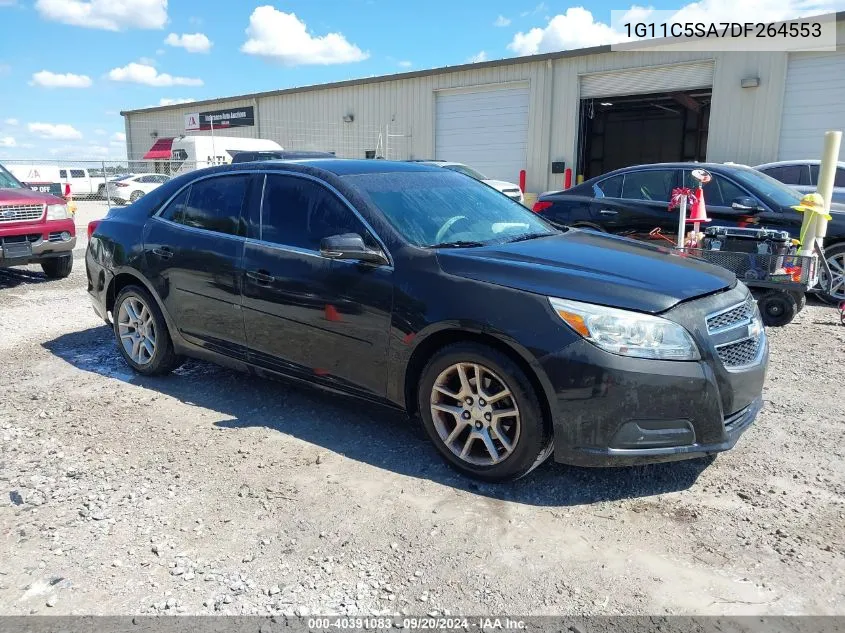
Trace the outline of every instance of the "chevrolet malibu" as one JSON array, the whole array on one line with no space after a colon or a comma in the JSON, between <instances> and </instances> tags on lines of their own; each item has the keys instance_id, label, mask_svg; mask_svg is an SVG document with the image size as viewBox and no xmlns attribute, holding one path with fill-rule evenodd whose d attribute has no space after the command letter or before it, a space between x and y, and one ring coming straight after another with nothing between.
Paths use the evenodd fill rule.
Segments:
<instances>
[{"instance_id":1,"label":"chevrolet malibu","mask_svg":"<svg viewBox=\"0 0 845 633\"><path fill-rule=\"evenodd\" d=\"M557 462L587 466L626 465L700 457L732 448L759 412L769 349L757 308L746 287L726 270L630 240L577 229L557 230L513 200L483 184L441 168L412 163L321 159L295 162L258 162L209 168L180 176L94 225L86 256L88 288L96 313L112 325L120 354L134 370L144 375L166 374L187 357L205 359L262 376L285 377L391 406L419 416L434 445L447 462L465 474L491 482L523 477L552 454Z\"/></svg>"}]
</instances>

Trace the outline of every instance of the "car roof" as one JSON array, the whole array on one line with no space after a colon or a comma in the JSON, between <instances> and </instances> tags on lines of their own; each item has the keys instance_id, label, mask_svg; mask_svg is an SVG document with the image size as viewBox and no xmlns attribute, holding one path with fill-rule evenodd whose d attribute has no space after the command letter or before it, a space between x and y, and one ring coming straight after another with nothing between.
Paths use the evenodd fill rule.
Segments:
<instances>
[{"instance_id":1,"label":"car roof","mask_svg":"<svg viewBox=\"0 0 845 633\"><path fill-rule=\"evenodd\" d=\"M817 159L801 159L797 160L788 160L766 163L755 166L755 169L783 166L798 165L820 165L821 161ZM845 167L845 161L837 161L837 167Z\"/></svg>"},{"instance_id":2,"label":"car roof","mask_svg":"<svg viewBox=\"0 0 845 633\"><path fill-rule=\"evenodd\" d=\"M674 162L669 162L665 163L656 163L636 165L629 166L617 169L586 180L583 184L634 171L665 169L703 169L715 172L728 172L732 170L750 170L754 169L746 165L731 163Z\"/></svg>"},{"instance_id":3,"label":"car roof","mask_svg":"<svg viewBox=\"0 0 845 633\"><path fill-rule=\"evenodd\" d=\"M297 171L304 171L308 168L320 170L339 176L380 173L417 172L429 172L440 171L435 167L421 163L411 163L403 161L393 161L377 159L347 159L309 158L298 160L261 160L248 163L239 163L226 166L232 169L255 169L257 165L264 169L272 170L273 169Z\"/></svg>"}]
</instances>

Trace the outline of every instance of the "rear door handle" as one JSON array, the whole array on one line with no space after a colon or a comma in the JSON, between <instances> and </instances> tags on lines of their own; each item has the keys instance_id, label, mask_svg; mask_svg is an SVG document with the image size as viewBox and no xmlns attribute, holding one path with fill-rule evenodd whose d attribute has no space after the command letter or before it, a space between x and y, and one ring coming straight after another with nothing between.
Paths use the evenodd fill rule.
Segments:
<instances>
[{"instance_id":1,"label":"rear door handle","mask_svg":"<svg viewBox=\"0 0 845 633\"><path fill-rule=\"evenodd\" d=\"M613 216L618 214L618 211L607 209L601 209L599 214Z\"/></svg>"},{"instance_id":2,"label":"rear door handle","mask_svg":"<svg viewBox=\"0 0 845 633\"><path fill-rule=\"evenodd\" d=\"M174 254L170 248L166 247L161 247L159 248L154 248L152 252L157 255L163 259L170 259Z\"/></svg>"},{"instance_id":3,"label":"rear door handle","mask_svg":"<svg viewBox=\"0 0 845 633\"><path fill-rule=\"evenodd\" d=\"M269 274L265 271L258 270L260 271L247 271L246 276L257 283L262 284L269 284L275 281L275 277Z\"/></svg>"}]
</instances>

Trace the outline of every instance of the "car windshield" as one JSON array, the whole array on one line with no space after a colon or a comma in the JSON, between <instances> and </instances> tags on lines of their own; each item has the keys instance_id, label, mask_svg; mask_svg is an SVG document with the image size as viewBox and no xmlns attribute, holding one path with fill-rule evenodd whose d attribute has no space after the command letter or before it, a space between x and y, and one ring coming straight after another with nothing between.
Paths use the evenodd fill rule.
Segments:
<instances>
[{"instance_id":1,"label":"car windshield","mask_svg":"<svg viewBox=\"0 0 845 633\"><path fill-rule=\"evenodd\" d=\"M798 204L802 196L798 191L763 173L752 169L737 169L731 171L731 175L735 177L739 182L750 190L753 194L767 199L782 207L790 207Z\"/></svg>"},{"instance_id":2,"label":"car windshield","mask_svg":"<svg viewBox=\"0 0 845 633\"><path fill-rule=\"evenodd\" d=\"M479 172L465 165L455 164L450 165L444 165L445 168L456 172L464 174L479 181L486 180L485 176Z\"/></svg>"},{"instance_id":3,"label":"car windshield","mask_svg":"<svg viewBox=\"0 0 845 633\"><path fill-rule=\"evenodd\" d=\"M391 224L408 242L421 247L429 247L447 244L454 246L474 246L551 235L559 232L523 206L488 186L445 170L435 172L403 172L368 174L344 176L345 180L380 210Z\"/></svg>"},{"instance_id":4,"label":"car windshield","mask_svg":"<svg viewBox=\"0 0 845 633\"><path fill-rule=\"evenodd\" d=\"M11 173L7 171L4 167L0 166L0 188L11 189L24 188L21 182L16 179Z\"/></svg>"}]
</instances>

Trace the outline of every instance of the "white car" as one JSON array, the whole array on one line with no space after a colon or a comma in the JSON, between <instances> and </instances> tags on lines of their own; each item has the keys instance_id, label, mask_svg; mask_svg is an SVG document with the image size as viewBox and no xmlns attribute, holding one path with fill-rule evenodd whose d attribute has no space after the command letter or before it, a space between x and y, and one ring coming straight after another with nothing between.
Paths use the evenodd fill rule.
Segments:
<instances>
[{"instance_id":1,"label":"white car","mask_svg":"<svg viewBox=\"0 0 845 633\"><path fill-rule=\"evenodd\" d=\"M469 176L488 185L520 203L524 203L524 198L523 193L518 185L505 181L489 179L476 170L462 163L439 160L420 160L412 162L418 162L431 165L438 166Z\"/></svg>"},{"instance_id":2,"label":"white car","mask_svg":"<svg viewBox=\"0 0 845 633\"><path fill-rule=\"evenodd\" d=\"M803 193L811 193L816 191L818 181L820 160L793 160L775 162L759 165L754 168L786 184ZM845 203L845 162L838 162L837 166L832 197L832 202Z\"/></svg>"},{"instance_id":3,"label":"white car","mask_svg":"<svg viewBox=\"0 0 845 633\"><path fill-rule=\"evenodd\" d=\"M113 200L119 203L132 203L154 190L169 180L170 176L163 174L135 174L120 177L113 179L108 182L108 197Z\"/></svg>"}]
</instances>

